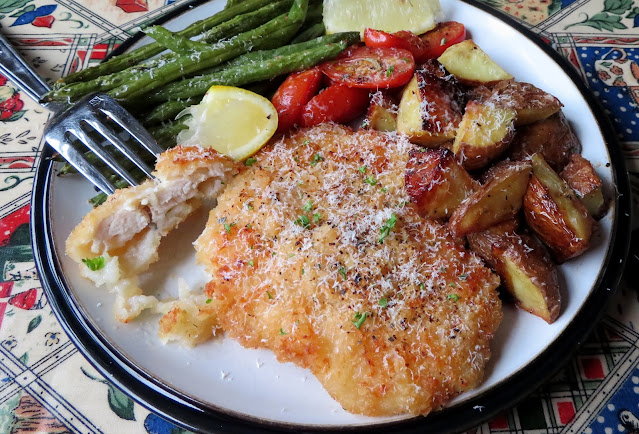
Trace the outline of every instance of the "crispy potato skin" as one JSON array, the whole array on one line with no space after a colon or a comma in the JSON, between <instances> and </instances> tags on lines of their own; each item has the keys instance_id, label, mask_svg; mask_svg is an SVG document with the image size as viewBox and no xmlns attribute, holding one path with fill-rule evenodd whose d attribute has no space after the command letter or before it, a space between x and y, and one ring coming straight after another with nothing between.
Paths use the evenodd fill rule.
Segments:
<instances>
[{"instance_id":1,"label":"crispy potato skin","mask_svg":"<svg viewBox=\"0 0 639 434\"><path fill-rule=\"evenodd\" d=\"M517 116L515 122L516 126L526 125L546 118L558 112L563 106L559 100L550 94L540 89L529 83L512 81L502 81L494 86L490 95L485 101L487 103L493 103L500 107L516 110Z\"/></svg>"},{"instance_id":2,"label":"crispy potato skin","mask_svg":"<svg viewBox=\"0 0 639 434\"><path fill-rule=\"evenodd\" d=\"M384 132L391 132L396 130L397 126L397 113L398 107L388 93L380 91L373 95L370 105L367 112L366 119L364 123L364 127Z\"/></svg>"},{"instance_id":3,"label":"crispy potato skin","mask_svg":"<svg viewBox=\"0 0 639 434\"><path fill-rule=\"evenodd\" d=\"M519 226L519 221L516 217L497 224L483 231L470 234L466 236L470 249L479 255L491 268L495 269L497 259L493 252L493 245L501 239L509 234L514 234Z\"/></svg>"},{"instance_id":4,"label":"crispy potato skin","mask_svg":"<svg viewBox=\"0 0 639 434\"><path fill-rule=\"evenodd\" d=\"M536 153L540 153L551 167L556 171L561 171L568 163L572 154L581 152L581 145L562 112L560 112L547 118L522 127L518 128L510 147L509 157L514 160L524 160Z\"/></svg>"},{"instance_id":5,"label":"crispy potato skin","mask_svg":"<svg viewBox=\"0 0 639 434\"><path fill-rule=\"evenodd\" d=\"M514 77L507 72L496 63L470 39L469 39L449 47L437 60L462 83L470 85L493 85L503 80L510 80Z\"/></svg>"},{"instance_id":6,"label":"crispy potato skin","mask_svg":"<svg viewBox=\"0 0 639 434\"><path fill-rule=\"evenodd\" d=\"M417 208L419 214L423 217L435 219L449 217L465 198L473 192L479 185L458 162L452 152L444 148L434 149L412 150L409 155L405 175L405 188L413 203Z\"/></svg>"},{"instance_id":7,"label":"crispy potato skin","mask_svg":"<svg viewBox=\"0 0 639 434\"><path fill-rule=\"evenodd\" d=\"M514 122L516 115L515 109L501 108L493 104L487 104L469 101L459 125L453 146L453 150L467 170L474 170L482 168L498 157L506 150L514 136Z\"/></svg>"},{"instance_id":8,"label":"crispy potato skin","mask_svg":"<svg viewBox=\"0 0 639 434\"><path fill-rule=\"evenodd\" d=\"M473 193L453 213L449 222L449 228L454 236L463 236L470 233L482 231L496 224L514 217L522 207L522 199L527 187L531 172L531 166L529 162L516 162L504 161L491 168L487 177L488 181Z\"/></svg>"},{"instance_id":9,"label":"crispy potato skin","mask_svg":"<svg viewBox=\"0 0 639 434\"><path fill-rule=\"evenodd\" d=\"M566 197L566 202L571 204L572 210L562 209L554 198L549 186L543 183L537 176L533 175L529 183L523 202L524 214L527 224L552 251L557 262L561 263L582 253L588 248L592 232L593 222L586 209L573 193L573 197ZM570 223L567 217L568 211L579 215L580 227L576 228ZM561 193L555 192L555 196Z\"/></svg>"},{"instance_id":10,"label":"crispy potato skin","mask_svg":"<svg viewBox=\"0 0 639 434\"><path fill-rule=\"evenodd\" d=\"M599 219L605 215L606 211L606 203L602 189L602 182L590 162L579 154L574 154L570 156L570 161L563 170L560 175L577 194L590 213L595 219Z\"/></svg>"},{"instance_id":11,"label":"crispy potato skin","mask_svg":"<svg viewBox=\"0 0 639 434\"><path fill-rule=\"evenodd\" d=\"M511 221L483 232L471 234L467 237L471 249L477 253L500 275L503 284L515 300L517 307L541 318L550 324L556 320L561 310L561 297L556 266L551 260L546 249L540 242L530 235L516 233L512 228Z\"/></svg>"},{"instance_id":12,"label":"crispy potato skin","mask_svg":"<svg viewBox=\"0 0 639 434\"><path fill-rule=\"evenodd\" d=\"M458 127L462 117L462 111L460 103L461 95L454 80L446 80L441 78L441 70L437 64L430 63L416 73L404 90L400 103L397 118L397 132L408 136L412 142L429 147L435 147L444 142L454 139Z\"/></svg>"}]
</instances>

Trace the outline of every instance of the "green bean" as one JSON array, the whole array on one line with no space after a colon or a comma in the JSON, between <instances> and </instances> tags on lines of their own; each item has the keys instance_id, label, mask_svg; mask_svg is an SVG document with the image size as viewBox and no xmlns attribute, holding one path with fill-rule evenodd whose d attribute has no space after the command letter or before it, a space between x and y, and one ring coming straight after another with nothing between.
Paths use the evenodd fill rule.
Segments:
<instances>
[{"instance_id":1,"label":"green bean","mask_svg":"<svg viewBox=\"0 0 639 434\"><path fill-rule=\"evenodd\" d=\"M323 21L312 25L307 28L294 37L291 41L291 44L301 43L321 36L325 34L325 27Z\"/></svg>"},{"instance_id":2,"label":"green bean","mask_svg":"<svg viewBox=\"0 0 639 434\"><path fill-rule=\"evenodd\" d=\"M229 9L230 7L234 6L243 1L244 0L228 0L225 6L225 9Z\"/></svg>"},{"instance_id":3,"label":"green bean","mask_svg":"<svg viewBox=\"0 0 639 434\"><path fill-rule=\"evenodd\" d=\"M193 41L188 38L181 36L177 32L172 32L160 26L153 26L144 30L146 34L168 49L179 55L190 55L208 49L210 43L217 42L222 39L231 37L259 26L287 11L291 6L293 0L279 0L252 12L240 15L205 32L201 36L199 40Z\"/></svg>"},{"instance_id":4,"label":"green bean","mask_svg":"<svg viewBox=\"0 0 639 434\"><path fill-rule=\"evenodd\" d=\"M168 30L161 26L153 26L146 29L145 30L146 35L154 39L158 43L179 55L186 55L193 54L206 49L208 45L199 41L193 41L187 38L180 36L175 33Z\"/></svg>"},{"instance_id":5,"label":"green bean","mask_svg":"<svg viewBox=\"0 0 639 434\"><path fill-rule=\"evenodd\" d=\"M163 148L167 149L175 145L176 143L177 136L179 132L187 128L186 122L190 118L189 114L176 121L168 122L161 125L155 126L148 129L149 132Z\"/></svg>"},{"instance_id":6,"label":"green bean","mask_svg":"<svg viewBox=\"0 0 639 434\"><path fill-rule=\"evenodd\" d=\"M178 56L174 53L169 53L160 57L112 74L104 75L85 82L72 83L55 89L49 92L44 98L48 101L60 100L65 101L74 101L85 95L96 92L105 92L127 83L130 79L131 70L152 70L175 60ZM216 42L220 39L246 32L275 18L291 6L293 0L279 0L252 12L238 16L211 29L203 34L201 40L205 42Z\"/></svg>"},{"instance_id":7,"label":"green bean","mask_svg":"<svg viewBox=\"0 0 639 434\"><path fill-rule=\"evenodd\" d=\"M100 76L114 73L135 65L164 51L164 47L156 43L151 43L121 55L113 57L107 61L93 67L76 72L65 77L60 80L63 83L72 83L90 80ZM177 33L181 36L190 38L198 35L213 27L225 22L238 15L253 11L270 4L272 0L245 0L212 16L196 22Z\"/></svg>"},{"instance_id":8,"label":"green bean","mask_svg":"<svg viewBox=\"0 0 639 434\"><path fill-rule=\"evenodd\" d=\"M188 98L169 101L159 105L143 116L142 121L145 126L154 125L168 119L173 119L185 108L191 105L199 103L201 99L200 97L194 97L192 98Z\"/></svg>"},{"instance_id":9,"label":"green bean","mask_svg":"<svg viewBox=\"0 0 639 434\"><path fill-rule=\"evenodd\" d=\"M270 59L279 56L286 56L301 51L323 45L343 41L350 45L360 41L360 36L359 32L342 32L328 35L308 41L295 44L287 45L271 50L265 50L253 51L222 64L218 66L201 71L203 75L217 72L242 65L252 64L261 61Z\"/></svg>"},{"instance_id":10,"label":"green bean","mask_svg":"<svg viewBox=\"0 0 639 434\"><path fill-rule=\"evenodd\" d=\"M309 4L307 15L305 22L305 25L309 23L313 23L321 22L323 18L323 1L315 2Z\"/></svg>"},{"instance_id":11,"label":"green bean","mask_svg":"<svg viewBox=\"0 0 639 434\"><path fill-rule=\"evenodd\" d=\"M271 43L268 37L275 33L281 32L288 36L289 41L302 25L306 14L308 0L295 0L289 13L282 15L251 31L243 33L232 39L217 44L192 56L179 56L174 60L151 70L137 70L133 67L126 83L111 90L107 94L117 99L135 98L164 85L176 79L219 64L254 48L260 48Z\"/></svg>"},{"instance_id":12,"label":"green bean","mask_svg":"<svg viewBox=\"0 0 639 434\"><path fill-rule=\"evenodd\" d=\"M167 100L189 97L197 97L205 94L212 85L220 85L239 86L250 83L269 79L284 74L309 68L320 62L333 58L343 51L349 45L343 41L313 48L285 56L280 56L256 62L249 65L242 65L220 71L215 73L176 82L155 93L149 100L156 103L162 99Z\"/></svg>"}]
</instances>

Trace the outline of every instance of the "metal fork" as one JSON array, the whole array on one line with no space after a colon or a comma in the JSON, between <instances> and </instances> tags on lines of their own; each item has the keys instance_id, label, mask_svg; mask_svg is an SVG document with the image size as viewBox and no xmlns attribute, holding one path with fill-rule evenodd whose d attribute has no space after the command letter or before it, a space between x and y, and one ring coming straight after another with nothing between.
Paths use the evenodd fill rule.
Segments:
<instances>
[{"instance_id":1,"label":"metal fork","mask_svg":"<svg viewBox=\"0 0 639 434\"><path fill-rule=\"evenodd\" d=\"M116 158L110 146L116 149L148 177L152 178L152 169L145 162L109 123L114 123L139 143L142 149L156 158L163 150L140 123L111 97L103 94L97 94L86 96L74 104L43 103L42 98L51 88L17 52L9 42L0 33L0 71L25 94L38 102L44 107L54 112L54 116L45 127L44 138L67 162L99 189L107 194L112 194L117 188L100 170L88 161L83 151L74 145L72 138L79 140L114 172L122 178L130 185L137 185L138 181ZM95 140L94 130L103 140Z\"/></svg>"}]
</instances>

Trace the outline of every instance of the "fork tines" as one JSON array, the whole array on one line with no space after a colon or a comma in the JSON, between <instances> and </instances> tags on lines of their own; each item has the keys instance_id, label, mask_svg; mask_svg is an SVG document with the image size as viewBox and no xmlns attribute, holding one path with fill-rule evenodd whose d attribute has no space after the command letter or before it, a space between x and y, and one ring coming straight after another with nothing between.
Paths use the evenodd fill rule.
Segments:
<instances>
[{"instance_id":1,"label":"fork tines","mask_svg":"<svg viewBox=\"0 0 639 434\"><path fill-rule=\"evenodd\" d=\"M116 174L132 186L140 184L135 176L119 162L111 146L115 148L146 176L152 179L152 169L139 154L131 146L114 127L120 128L141 145L140 150L149 153L149 157L157 157L163 150L141 124L112 98L103 94L94 94L83 98L76 104L64 112L56 116L47 126L44 139L66 160L98 188L106 194L112 194L117 187L94 165L88 161L82 150L72 144L77 139L100 159ZM103 140L96 140L96 136L93 132L97 133Z\"/></svg>"}]
</instances>

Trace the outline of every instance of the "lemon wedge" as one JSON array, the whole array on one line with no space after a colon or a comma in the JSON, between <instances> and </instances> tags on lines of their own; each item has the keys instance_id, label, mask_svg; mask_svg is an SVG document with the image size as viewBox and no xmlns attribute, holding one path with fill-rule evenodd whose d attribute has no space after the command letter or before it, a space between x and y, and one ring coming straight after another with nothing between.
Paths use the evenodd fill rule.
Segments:
<instances>
[{"instance_id":1,"label":"lemon wedge","mask_svg":"<svg viewBox=\"0 0 639 434\"><path fill-rule=\"evenodd\" d=\"M260 95L241 88L226 86L211 86L199 104L188 107L179 114L177 118L187 115L192 115L186 122L188 129L181 131L177 138L178 143L184 145L196 145L213 149L238 161L249 157L259 150L274 134L278 125L278 115L276 110L269 100Z\"/></svg>"},{"instance_id":2,"label":"lemon wedge","mask_svg":"<svg viewBox=\"0 0 639 434\"><path fill-rule=\"evenodd\" d=\"M361 35L367 27L392 33L401 30L409 30L419 35L435 27L437 20L441 14L441 6L439 0L324 0L323 16L327 33L334 33L346 31L360 31Z\"/></svg>"}]
</instances>

